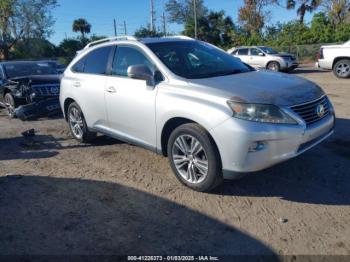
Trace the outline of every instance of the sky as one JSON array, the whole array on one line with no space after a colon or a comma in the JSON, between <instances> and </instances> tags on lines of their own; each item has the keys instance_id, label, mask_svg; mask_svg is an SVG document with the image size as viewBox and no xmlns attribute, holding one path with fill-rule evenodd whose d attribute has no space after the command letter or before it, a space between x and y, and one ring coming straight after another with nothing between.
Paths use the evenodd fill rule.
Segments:
<instances>
[{"instance_id":1,"label":"sky","mask_svg":"<svg viewBox=\"0 0 350 262\"><path fill-rule=\"evenodd\" d=\"M124 34L124 21L126 22L127 34L131 35L142 26L146 26L150 21L150 0L58 0L59 6L54 9L52 14L56 22L53 28L54 32L50 38L51 43L58 44L66 37L77 37L77 33L72 32L72 26L73 20L80 18L84 18L92 25L91 34L110 36L114 35L113 19L116 19L118 34ZM212 10L217 11L224 10L226 14L231 16L236 23L237 21L238 10L242 4L243 0L204 0L207 7ZM286 10L281 7L270 7L271 14L270 23L283 22L296 19L296 10ZM156 25L161 26L161 17L163 13L165 4L167 0L154 0L154 4L156 13ZM167 31L173 33L177 33L182 32L183 26L175 24L167 24ZM312 15L306 14L306 22L310 19Z\"/></svg>"}]
</instances>

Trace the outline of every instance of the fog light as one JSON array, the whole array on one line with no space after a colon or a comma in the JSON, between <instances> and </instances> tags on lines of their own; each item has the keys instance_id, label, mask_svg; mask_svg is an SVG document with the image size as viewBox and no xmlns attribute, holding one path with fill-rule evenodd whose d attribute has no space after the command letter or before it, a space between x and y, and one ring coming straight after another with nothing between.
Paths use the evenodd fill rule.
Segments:
<instances>
[{"instance_id":1,"label":"fog light","mask_svg":"<svg viewBox=\"0 0 350 262\"><path fill-rule=\"evenodd\" d=\"M249 148L249 152L254 152L259 151L265 148L265 143L261 141L255 141L253 142L252 142Z\"/></svg>"}]
</instances>

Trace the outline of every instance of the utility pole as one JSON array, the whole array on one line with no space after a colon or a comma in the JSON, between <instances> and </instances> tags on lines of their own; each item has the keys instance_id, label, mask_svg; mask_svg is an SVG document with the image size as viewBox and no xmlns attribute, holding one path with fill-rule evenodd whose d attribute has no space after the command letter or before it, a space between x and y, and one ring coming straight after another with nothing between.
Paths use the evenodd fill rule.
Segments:
<instances>
[{"instance_id":1,"label":"utility pole","mask_svg":"<svg viewBox=\"0 0 350 262\"><path fill-rule=\"evenodd\" d=\"M65 31L65 38L67 41L67 33Z\"/></svg>"},{"instance_id":2,"label":"utility pole","mask_svg":"<svg viewBox=\"0 0 350 262\"><path fill-rule=\"evenodd\" d=\"M165 30L167 29L166 26L167 28L166 23L166 19L164 11L162 15L163 29L163 33L165 37L167 35L167 31Z\"/></svg>"},{"instance_id":3,"label":"utility pole","mask_svg":"<svg viewBox=\"0 0 350 262\"><path fill-rule=\"evenodd\" d=\"M116 19L113 20L114 24L114 35L117 36L117 30L116 23Z\"/></svg>"},{"instance_id":4,"label":"utility pole","mask_svg":"<svg viewBox=\"0 0 350 262\"><path fill-rule=\"evenodd\" d=\"M151 19L150 24L150 30L153 31L154 31L155 14L154 7L154 1L152 0L150 0L150 15Z\"/></svg>"},{"instance_id":5,"label":"utility pole","mask_svg":"<svg viewBox=\"0 0 350 262\"><path fill-rule=\"evenodd\" d=\"M193 0L194 15L195 30L195 39L197 39L197 13L196 4L196 0Z\"/></svg>"},{"instance_id":6,"label":"utility pole","mask_svg":"<svg viewBox=\"0 0 350 262\"><path fill-rule=\"evenodd\" d=\"M124 20L124 29L125 37L127 35L127 31L126 22Z\"/></svg>"}]
</instances>

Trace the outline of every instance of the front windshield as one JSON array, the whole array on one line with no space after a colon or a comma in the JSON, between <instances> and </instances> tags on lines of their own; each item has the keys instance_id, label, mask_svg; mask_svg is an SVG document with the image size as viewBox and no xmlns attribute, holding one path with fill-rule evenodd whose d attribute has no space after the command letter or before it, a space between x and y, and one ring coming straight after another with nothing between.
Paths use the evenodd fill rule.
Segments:
<instances>
[{"instance_id":1,"label":"front windshield","mask_svg":"<svg viewBox=\"0 0 350 262\"><path fill-rule=\"evenodd\" d=\"M259 47L264 53L271 54L277 54L279 53L275 50L269 47Z\"/></svg>"},{"instance_id":2,"label":"front windshield","mask_svg":"<svg viewBox=\"0 0 350 262\"><path fill-rule=\"evenodd\" d=\"M203 42L191 41L176 41L172 42L151 43L146 44L168 68L175 74L188 79L206 78L227 75L248 72L252 71L252 69L244 64L238 59L210 45Z\"/></svg>"},{"instance_id":3,"label":"front windshield","mask_svg":"<svg viewBox=\"0 0 350 262\"><path fill-rule=\"evenodd\" d=\"M46 62L16 62L12 63L6 63L4 66L6 76L9 78L19 77L33 75L46 75L57 74L57 72L53 66Z\"/></svg>"}]
</instances>

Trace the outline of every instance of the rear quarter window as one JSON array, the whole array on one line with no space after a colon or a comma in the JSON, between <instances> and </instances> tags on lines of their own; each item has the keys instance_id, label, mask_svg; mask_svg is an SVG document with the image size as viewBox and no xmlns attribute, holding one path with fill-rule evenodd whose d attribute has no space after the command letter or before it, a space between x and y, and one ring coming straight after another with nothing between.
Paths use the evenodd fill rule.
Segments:
<instances>
[{"instance_id":1,"label":"rear quarter window","mask_svg":"<svg viewBox=\"0 0 350 262\"><path fill-rule=\"evenodd\" d=\"M102 47L94 50L89 53L79 60L72 68L73 72L82 73L101 75L103 75L107 73L107 68L108 62L111 52L113 48L112 46L105 46L107 47Z\"/></svg>"}]
</instances>

